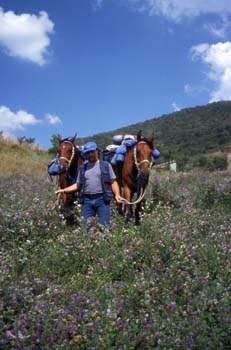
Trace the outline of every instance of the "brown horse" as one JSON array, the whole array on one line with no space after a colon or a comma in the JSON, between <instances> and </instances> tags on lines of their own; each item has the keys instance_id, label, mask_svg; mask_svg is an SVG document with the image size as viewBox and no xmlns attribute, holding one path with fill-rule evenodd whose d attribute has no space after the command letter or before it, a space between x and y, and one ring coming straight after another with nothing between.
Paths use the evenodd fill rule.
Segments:
<instances>
[{"instance_id":1,"label":"brown horse","mask_svg":"<svg viewBox=\"0 0 231 350\"><path fill-rule=\"evenodd\" d=\"M134 193L137 192L137 199L139 198L138 202L135 209L135 223L139 224L141 208L141 202L142 194L144 194L148 183L150 171L153 165L152 160L152 153L153 149L154 135L149 138L145 138L139 131L137 137L137 143L127 151L124 162L121 169L118 168L118 166L114 166L113 168L117 176L118 181L121 191L123 187L123 192L122 194L125 200L125 202L123 210L121 205L119 209L120 213L126 214L127 221L129 221L133 214L131 204Z\"/></svg>"},{"instance_id":2,"label":"brown horse","mask_svg":"<svg viewBox=\"0 0 231 350\"><path fill-rule=\"evenodd\" d=\"M58 152L59 158L59 165L60 173L58 177L58 187L62 189L71 185L76 181L76 179L79 167L83 162L83 160L78 149L75 144L76 134L70 138L62 139L61 135L56 135L59 142ZM73 206L77 196L73 193L65 194L67 193L62 193L58 195L60 196L59 201L64 210L71 209Z\"/></svg>"}]
</instances>

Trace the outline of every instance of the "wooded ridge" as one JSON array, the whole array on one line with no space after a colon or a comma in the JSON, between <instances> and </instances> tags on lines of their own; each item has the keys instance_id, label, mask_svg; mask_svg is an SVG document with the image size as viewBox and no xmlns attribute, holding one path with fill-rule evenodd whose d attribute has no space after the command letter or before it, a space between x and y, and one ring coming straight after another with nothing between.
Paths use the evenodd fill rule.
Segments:
<instances>
[{"instance_id":1,"label":"wooded ridge","mask_svg":"<svg viewBox=\"0 0 231 350\"><path fill-rule=\"evenodd\" d=\"M155 146L162 152L162 161L173 159L177 159L181 167L187 163L202 166L206 159L213 156L218 157L223 164L224 158L225 146L231 143L231 101L224 101L191 108L186 108L176 112L158 117L111 131L97 134L84 138L78 139L78 142L83 143L90 139L94 140L102 150L107 145L111 143L113 135L118 134L136 134L140 129L146 137L153 131L155 136Z\"/></svg>"}]
</instances>

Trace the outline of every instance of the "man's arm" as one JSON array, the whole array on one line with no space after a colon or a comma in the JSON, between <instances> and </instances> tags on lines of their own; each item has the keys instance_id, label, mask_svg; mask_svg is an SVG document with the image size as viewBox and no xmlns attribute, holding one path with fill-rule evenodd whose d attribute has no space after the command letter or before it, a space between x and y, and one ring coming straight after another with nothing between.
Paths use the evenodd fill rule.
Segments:
<instances>
[{"instance_id":1,"label":"man's arm","mask_svg":"<svg viewBox=\"0 0 231 350\"><path fill-rule=\"evenodd\" d=\"M120 189L117 181L116 180L112 180L111 186L112 188L112 190L115 196L116 201L119 202L120 198Z\"/></svg>"},{"instance_id":2,"label":"man's arm","mask_svg":"<svg viewBox=\"0 0 231 350\"><path fill-rule=\"evenodd\" d=\"M75 192L79 190L80 188L80 184L78 183L74 183L74 184L63 189L59 189L55 191L56 194L61 193L66 193Z\"/></svg>"}]
</instances>

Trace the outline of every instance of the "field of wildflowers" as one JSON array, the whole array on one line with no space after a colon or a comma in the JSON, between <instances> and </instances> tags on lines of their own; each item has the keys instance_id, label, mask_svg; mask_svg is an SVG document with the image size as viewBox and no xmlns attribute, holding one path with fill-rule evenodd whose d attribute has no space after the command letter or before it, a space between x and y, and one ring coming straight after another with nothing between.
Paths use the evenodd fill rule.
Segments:
<instances>
[{"instance_id":1,"label":"field of wildflowers","mask_svg":"<svg viewBox=\"0 0 231 350\"><path fill-rule=\"evenodd\" d=\"M227 172L195 172L187 173L152 175L140 226L126 225L112 207L113 228L108 232L104 232L98 227L88 234L81 225L80 208L76 206L76 220L69 226L54 209L54 185L43 175L17 175L0 179L0 338L0 350L132 350L159 349L226 350L231 349L231 189L231 175Z\"/></svg>"}]
</instances>

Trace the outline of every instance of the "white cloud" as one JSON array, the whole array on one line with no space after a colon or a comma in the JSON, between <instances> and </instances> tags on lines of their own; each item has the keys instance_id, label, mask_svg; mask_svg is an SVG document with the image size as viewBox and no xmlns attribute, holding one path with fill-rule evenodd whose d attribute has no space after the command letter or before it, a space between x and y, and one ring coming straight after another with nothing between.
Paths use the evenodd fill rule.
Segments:
<instances>
[{"instance_id":1,"label":"white cloud","mask_svg":"<svg viewBox=\"0 0 231 350\"><path fill-rule=\"evenodd\" d=\"M96 0L96 7L99 8L103 5L103 0Z\"/></svg>"},{"instance_id":2,"label":"white cloud","mask_svg":"<svg viewBox=\"0 0 231 350\"><path fill-rule=\"evenodd\" d=\"M208 88L205 87L207 86L203 86L205 85L201 83L198 85L194 85L187 83L184 86L184 91L187 95L194 96L194 97L200 94L205 92L208 93Z\"/></svg>"},{"instance_id":3,"label":"white cloud","mask_svg":"<svg viewBox=\"0 0 231 350\"><path fill-rule=\"evenodd\" d=\"M130 4L138 10L144 11L148 11L150 15L156 14L165 16L175 21L179 21L184 17L189 17L196 16L207 13L217 13L215 14L231 13L231 4L230 0L194 0L124 0L125 2Z\"/></svg>"},{"instance_id":4,"label":"white cloud","mask_svg":"<svg viewBox=\"0 0 231 350\"><path fill-rule=\"evenodd\" d=\"M210 101L211 102L222 100L231 100L231 42L226 42L222 43L221 42L212 45L206 44L202 44L195 46L191 48L192 58L195 59L199 59L207 65L208 70L207 77L215 83L215 89L211 92Z\"/></svg>"},{"instance_id":5,"label":"white cloud","mask_svg":"<svg viewBox=\"0 0 231 350\"><path fill-rule=\"evenodd\" d=\"M31 61L37 64L42 65L46 63L46 57L50 43L49 35L53 32L54 23L49 18L47 13L43 11L40 12L38 16L31 14L23 13L25 14L16 14L12 11L5 12L0 6L0 45L5 48L6 53L11 56Z\"/></svg>"},{"instance_id":6,"label":"white cloud","mask_svg":"<svg viewBox=\"0 0 231 350\"><path fill-rule=\"evenodd\" d=\"M36 125L37 124L41 122L42 121L38 119L33 115L23 110L20 110L16 112L11 111L8 107L4 106L0 106L0 130L5 132L6 133L10 133L17 130L24 130L26 126Z\"/></svg>"},{"instance_id":7,"label":"white cloud","mask_svg":"<svg viewBox=\"0 0 231 350\"><path fill-rule=\"evenodd\" d=\"M176 112L181 110L183 108L181 107L175 102L173 102L172 105L174 111Z\"/></svg>"},{"instance_id":8,"label":"white cloud","mask_svg":"<svg viewBox=\"0 0 231 350\"><path fill-rule=\"evenodd\" d=\"M231 26L231 23L226 15L222 15L224 16L221 16L221 21L220 21L217 23L209 24L205 24L204 27L211 35L217 38L222 39L229 35L230 30Z\"/></svg>"},{"instance_id":9,"label":"white cloud","mask_svg":"<svg viewBox=\"0 0 231 350\"><path fill-rule=\"evenodd\" d=\"M103 7L104 3L105 0L91 0L93 1L92 3L92 7L93 11L97 11L99 9Z\"/></svg>"},{"instance_id":10,"label":"white cloud","mask_svg":"<svg viewBox=\"0 0 231 350\"><path fill-rule=\"evenodd\" d=\"M46 119L48 123L54 125L58 124L62 124L62 122L60 118L58 116L49 114L48 112L45 116Z\"/></svg>"},{"instance_id":11,"label":"white cloud","mask_svg":"<svg viewBox=\"0 0 231 350\"><path fill-rule=\"evenodd\" d=\"M191 94L194 90L195 89L191 86L193 85L191 85L187 83L187 84L184 85L184 92L187 94Z\"/></svg>"}]
</instances>

